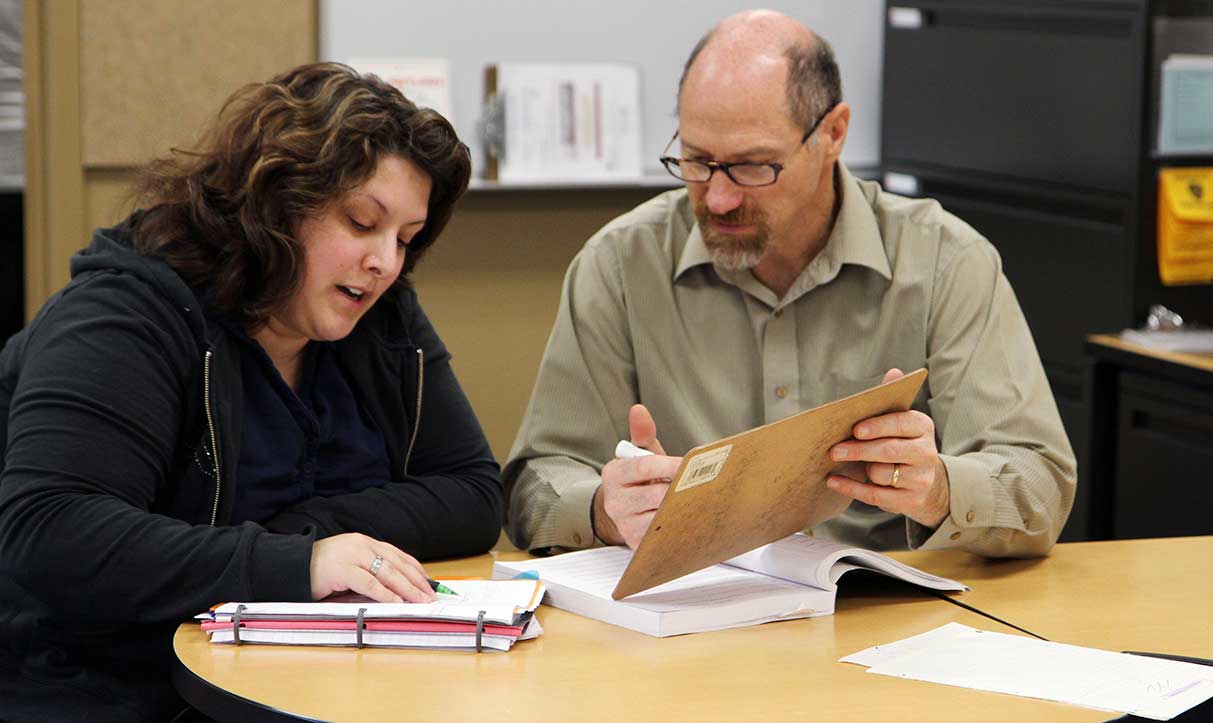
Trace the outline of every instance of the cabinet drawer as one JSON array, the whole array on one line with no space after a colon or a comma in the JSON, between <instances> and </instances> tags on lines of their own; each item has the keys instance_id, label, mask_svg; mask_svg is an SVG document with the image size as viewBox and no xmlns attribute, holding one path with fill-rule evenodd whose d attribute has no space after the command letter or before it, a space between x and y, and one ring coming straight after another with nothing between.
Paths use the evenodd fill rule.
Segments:
<instances>
[{"instance_id":1,"label":"cabinet drawer","mask_svg":"<svg viewBox=\"0 0 1213 723\"><path fill-rule=\"evenodd\" d=\"M1118 418L1113 532L1117 538L1213 534L1213 395L1208 391L1126 371L1122 374Z\"/></svg>"},{"instance_id":2,"label":"cabinet drawer","mask_svg":"<svg viewBox=\"0 0 1213 723\"><path fill-rule=\"evenodd\" d=\"M1043 360L1077 371L1085 361L1082 340L1090 333L1129 326L1129 304L1124 290L1128 277L1129 236L1124 227L1108 221L1036 211L1025 205L1015 205L928 184L925 193L939 201L946 210L962 218L992 242L1002 258L1004 271L1015 292Z\"/></svg>"},{"instance_id":3,"label":"cabinet drawer","mask_svg":"<svg viewBox=\"0 0 1213 723\"><path fill-rule=\"evenodd\" d=\"M918 10L919 25L890 24L886 26L882 113L882 160L886 165L925 164L1000 176L1128 193L1134 188L1143 89L1144 11L1133 3L993 2L929 0L889 3Z\"/></svg>"}]
</instances>

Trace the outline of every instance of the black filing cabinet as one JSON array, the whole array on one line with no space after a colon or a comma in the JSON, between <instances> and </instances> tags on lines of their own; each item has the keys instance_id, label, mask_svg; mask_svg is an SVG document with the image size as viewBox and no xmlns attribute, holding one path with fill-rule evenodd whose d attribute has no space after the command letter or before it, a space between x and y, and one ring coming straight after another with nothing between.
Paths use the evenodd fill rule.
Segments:
<instances>
[{"instance_id":1,"label":"black filing cabinet","mask_svg":"<svg viewBox=\"0 0 1213 723\"><path fill-rule=\"evenodd\" d=\"M1213 156L1161 160L1153 153L1157 74L1156 19L1213 16L1213 2L1150 0L925 0L889 3L885 45L882 120L882 171L887 190L934 198L993 242L1026 316L1080 465L1078 495L1063 541L1105 536L1109 526L1092 520L1093 507L1107 512L1109 501L1097 499L1098 481L1092 478L1092 392L1083 340L1090 334L1140 325L1150 303L1166 303L1181 314L1213 321L1213 286L1165 289L1158 283L1154 252L1155 176L1162 163L1213 164Z\"/></svg>"},{"instance_id":2,"label":"black filing cabinet","mask_svg":"<svg viewBox=\"0 0 1213 723\"><path fill-rule=\"evenodd\" d=\"M1095 335L1088 341L1093 403L1090 440L1093 464L1089 484L1095 504L1091 506L1090 526L1097 536L1123 538L1213 534L1213 385L1213 355L1170 354L1133 346L1112 335Z\"/></svg>"}]
</instances>

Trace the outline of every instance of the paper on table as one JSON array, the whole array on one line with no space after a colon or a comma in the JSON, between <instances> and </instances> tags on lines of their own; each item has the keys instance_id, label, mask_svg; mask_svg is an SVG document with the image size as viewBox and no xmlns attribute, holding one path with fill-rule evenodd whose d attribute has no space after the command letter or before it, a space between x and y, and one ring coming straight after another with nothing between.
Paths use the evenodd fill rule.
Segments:
<instances>
[{"instance_id":1,"label":"paper on table","mask_svg":"<svg viewBox=\"0 0 1213 723\"><path fill-rule=\"evenodd\" d=\"M1158 720L1167 720L1213 696L1213 667L1042 641L1025 637L979 630L953 622L928 633L856 653L839 660L871 666L867 672L1068 703L1103 710L1125 712Z\"/></svg>"}]
</instances>

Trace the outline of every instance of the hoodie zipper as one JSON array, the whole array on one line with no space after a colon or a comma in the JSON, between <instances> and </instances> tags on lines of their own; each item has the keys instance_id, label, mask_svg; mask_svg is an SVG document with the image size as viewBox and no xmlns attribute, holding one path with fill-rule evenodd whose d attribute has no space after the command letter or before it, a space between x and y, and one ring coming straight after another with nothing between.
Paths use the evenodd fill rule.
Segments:
<instances>
[{"instance_id":1,"label":"hoodie zipper","mask_svg":"<svg viewBox=\"0 0 1213 723\"><path fill-rule=\"evenodd\" d=\"M417 349L416 351L418 358L418 387L414 420L414 424L410 441L405 459L403 474L407 475L408 466L417 436L420 424L420 417L422 405L423 384L424 374L424 354L422 349Z\"/></svg>"},{"instance_id":2,"label":"hoodie zipper","mask_svg":"<svg viewBox=\"0 0 1213 723\"><path fill-rule=\"evenodd\" d=\"M219 453L214 425L211 405L210 384L210 368L212 356L212 350L206 350L204 360L204 404L210 438L215 470L215 493L210 523L212 527L216 525L221 483L221 470Z\"/></svg>"}]
</instances>

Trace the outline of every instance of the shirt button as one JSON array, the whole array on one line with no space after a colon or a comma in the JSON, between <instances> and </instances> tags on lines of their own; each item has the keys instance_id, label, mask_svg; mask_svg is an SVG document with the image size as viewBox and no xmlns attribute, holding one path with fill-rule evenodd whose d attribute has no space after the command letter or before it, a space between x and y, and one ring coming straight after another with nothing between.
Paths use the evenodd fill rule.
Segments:
<instances>
[{"instance_id":1,"label":"shirt button","mask_svg":"<svg viewBox=\"0 0 1213 723\"><path fill-rule=\"evenodd\" d=\"M783 400L787 395L787 388L781 385L776 387L774 391L776 397Z\"/></svg>"},{"instance_id":2,"label":"shirt button","mask_svg":"<svg viewBox=\"0 0 1213 723\"><path fill-rule=\"evenodd\" d=\"M573 533L573 540L576 545L582 545L582 536L578 533Z\"/></svg>"},{"instance_id":3,"label":"shirt button","mask_svg":"<svg viewBox=\"0 0 1213 723\"><path fill-rule=\"evenodd\" d=\"M950 539L954 541L959 539L960 538L962 533L958 531L956 532L955 532L950 535Z\"/></svg>"},{"instance_id":4,"label":"shirt button","mask_svg":"<svg viewBox=\"0 0 1213 723\"><path fill-rule=\"evenodd\" d=\"M773 311L773 316L777 318L778 318L782 315L783 311L782 307L778 308Z\"/></svg>"},{"instance_id":5,"label":"shirt button","mask_svg":"<svg viewBox=\"0 0 1213 723\"><path fill-rule=\"evenodd\" d=\"M969 511L966 516L966 518L965 518L967 522L972 523L975 519L975 514L973 511Z\"/></svg>"}]
</instances>

